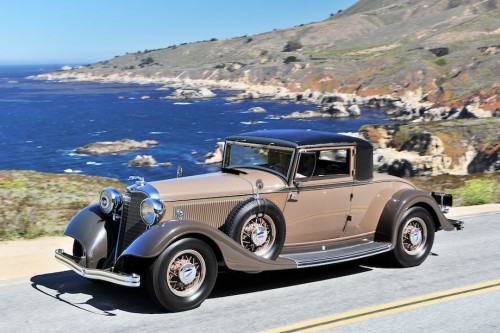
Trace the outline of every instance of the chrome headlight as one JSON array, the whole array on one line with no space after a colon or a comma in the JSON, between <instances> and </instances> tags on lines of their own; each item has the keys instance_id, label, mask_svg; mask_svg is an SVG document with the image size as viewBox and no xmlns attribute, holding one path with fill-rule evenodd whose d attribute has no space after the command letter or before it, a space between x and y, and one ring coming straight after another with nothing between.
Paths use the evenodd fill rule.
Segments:
<instances>
[{"instance_id":1,"label":"chrome headlight","mask_svg":"<svg viewBox=\"0 0 500 333\"><path fill-rule=\"evenodd\" d=\"M141 217L143 221L146 225L150 226L158 222L162 219L165 212L164 206L162 202L155 199L147 198L142 201L140 208Z\"/></svg>"},{"instance_id":2,"label":"chrome headlight","mask_svg":"<svg viewBox=\"0 0 500 333\"><path fill-rule=\"evenodd\" d=\"M114 189L110 188L106 188L101 192L100 197L100 199L99 199L101 211L106 214L109 214L119 209L122 203L122 198L119 192Z\"/></svg>"}]
</instances>

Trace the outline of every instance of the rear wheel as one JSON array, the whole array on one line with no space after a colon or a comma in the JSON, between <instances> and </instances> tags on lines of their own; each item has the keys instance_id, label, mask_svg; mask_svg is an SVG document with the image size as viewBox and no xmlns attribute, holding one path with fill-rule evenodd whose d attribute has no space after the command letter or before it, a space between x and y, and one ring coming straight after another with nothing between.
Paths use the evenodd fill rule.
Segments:
<instances>
[{"instance_id":1,"label":"rear wheel","mask_svg":"<svg viewBox=\"0 0 500 333\"><path fill-rule=\"evenodd\" d=\"M419 207L413 207L406 212L400 222L397 232L397 240L394 249L389 255L395 265L402 267L410 267L420 265L427 257L433 245L435 229L432 218L426 209Z\"/></svg>"},{"instance_id":2,"label":"rear wheel","mask_svg":"<svg viewBox=\"0 0 500 333\"><path fill-rule=\"evenodd\" d=\"M151 265L148 272L147 284L150 295L160 306L169 311L174 312L189 310L198 307L208 296L214 287L217 275L217 262L216 257L210 246L200 240L192 238L187 238L176 242L167 248Z\"/></svg>"}]
</instances>

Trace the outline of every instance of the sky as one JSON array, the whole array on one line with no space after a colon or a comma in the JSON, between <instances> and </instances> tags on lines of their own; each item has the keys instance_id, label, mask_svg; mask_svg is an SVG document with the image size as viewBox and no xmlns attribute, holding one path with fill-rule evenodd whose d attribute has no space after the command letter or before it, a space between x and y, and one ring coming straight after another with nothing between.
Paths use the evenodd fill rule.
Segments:
<instances>
[{"instance_id":1,"label":"sky","mask_svg":"<svg viewBox=\"0 0 500 333\"><path fill-rule=\"evenodd\" d=\"M220 40L246 35L251 35L323 20L339 10L344 10L357 1L353 0L165 0L0 0L0 65L29 64L87 64L105 60L124 54L215 38Z\"/></svg>"}]
</instances>

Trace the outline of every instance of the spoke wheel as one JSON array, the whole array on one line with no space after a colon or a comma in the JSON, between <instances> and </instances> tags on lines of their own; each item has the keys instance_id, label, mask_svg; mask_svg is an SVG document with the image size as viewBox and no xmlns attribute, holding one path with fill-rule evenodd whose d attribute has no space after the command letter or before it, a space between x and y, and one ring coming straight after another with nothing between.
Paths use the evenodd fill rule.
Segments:
<instances>
[{"instance_id":1,"label":"spoke wheel","mask_svg":"<svg viewBox=\"0 0 500 333\"><path fill-rule=\"evenodd\" d=\"M398 225L395 245L393 250L389 253L389 257L396 266L403 267L419 266L427 257L432 247L434 239L435 228L433 220L427 210L421 207L413 207L406 212L401 219Z\"/></svg>"},{"instance_id":2,"label":"spoke wheel","mask_svg":"<svg viewBox=\"0 0 500 333\"><path fill-rule=\"evenodd\" d=\"M215 285L217 274L217 259L211 247L201 240L192 238L184 238L168 246L156 260L150 265L146 281L150 296L164 309L173 312L189 310L198 307L209 295Z\"/></svg>"},{"instance_id":3,"label":"spoke wheel","mask_svg":"<svg viewBox=\"0 0 500 333\"><path fill-rule=\"evenodd\" d=\"M240 237L241 245L245 248L259 256L265 256L273 246L276 238L276 228L273 220L270 216L261 213L256 215L255 217L251 217L246 221L243 224Z\"/></svg>"},{"instance_id":4,"label":"spoke wheel","mask_svg":"<svg viewBox=\"0 0 500 333\"><path fill-rule=\"evenodd\" d=\"M427 235L427 228L424 220L419 217L415 217L408 220L403 227L403 230L401 234L402 239L400 240L402 244L404 251L409 255L418 255L418 253L425 250L425 247Z\"/></svg>"},{"instance_id":5,"label":"spoke wheel","mask_svg":"<svg viewBox=\"0 0 500 333\"><path fill-rule=\"evenodd\" d=\"M166 276L167 284L173 294L182 297L190 296L196 293L202 285L204 281L206 273L206 264L201 254L193 250L185 250L175 254L168 266L168 270Z\"/></svg>"}]
</instances>

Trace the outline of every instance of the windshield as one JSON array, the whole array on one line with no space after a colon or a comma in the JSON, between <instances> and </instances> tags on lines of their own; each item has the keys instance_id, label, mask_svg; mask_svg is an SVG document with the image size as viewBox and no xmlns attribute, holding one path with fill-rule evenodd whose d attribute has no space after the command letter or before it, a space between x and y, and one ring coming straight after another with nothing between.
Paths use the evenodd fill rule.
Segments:
<instances>
[{"instance_id":1,"label":"windshield","mask_svg":"<svg viewBox=\"0 0 500 333\"><path fill-rule=\"evenodd\" d=\"M269 169L282 175L282 177L287 178L290 170L293 152L293 149L287 148L249 144L233 143L228 142L226 146L225 159L223 164L223 168L245 167L255 167Z\"/></svg>"}]
</instances>

